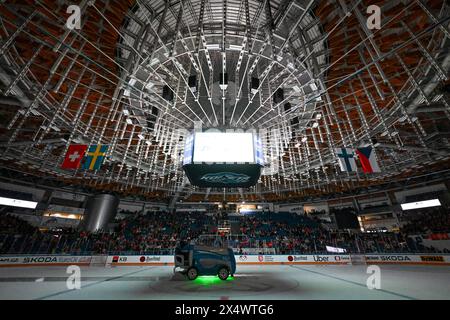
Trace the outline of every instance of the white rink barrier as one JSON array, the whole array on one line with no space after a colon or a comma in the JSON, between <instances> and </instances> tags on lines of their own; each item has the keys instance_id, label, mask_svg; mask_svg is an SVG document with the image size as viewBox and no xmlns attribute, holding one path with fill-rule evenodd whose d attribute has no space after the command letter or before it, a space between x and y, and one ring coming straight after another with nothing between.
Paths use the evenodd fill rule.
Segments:
<instances>
[{"instance_id":1,"label":"white rink barrier","mask_svg":"<svg viewBox=\"0 0 450 320\"><path fill-rule=\"evenodd\" d=\"M236 263L239 264L267 265L294 264L350 264L350 259L349 255L235 255ZM174 265L174 256L109 256L107 260L107 264L116 265L134 265L132 266L141 265Z\"/></svg>"},{"instance_id":2,"label":"white rink barrier","mask_svg":"<svg viewBox=\"0 0 450 320\"><path fill-rule=\"evenodd\" d=\"M140 255L126 256L121 256L117 255L115 256L109 256L106 263L109 265L126 265L130 266L149 265L156 265L154 266L163 265L174 265L174 255L146 255L138 256Z\"/></svg>"},{"instance_id":3,"label":"white rink barrier","mask_svg":"<svg viewBox=\"0 0 450 320\"><path fill-rule=\"evenodd\" d=\"M432 254L425 253L423 254L412 255L398 254L381 254L383 255L373 254L367 255L365 256L366 264L394 264L427 265L450 265L450 255Z\"/></svg>"},{"instance_id":4,"label":"white rink barrier","mask_svg":"<svg viewBox=\"0 0 450 320\"><path fill-rule=\"evenodd\" d=\"M241 264L268 265L273 264L277 265L282 264L290 265L297 264L350 264L350 255L237 255L235 256L237 264Z\"/></svg>"},{"instance_id":5,"label":"white rink barrier","mask_svg":"<svg viewBox=\"0 0 450 320\"><path fill-rule=\"evenodd\" d=\"M67 266L71 265L88 266L90 265L93 256L78 256L56 255L38 255L16 256L6 256L0 255L0 267L32 266Z\"/></svg>"},{"instance_id":6,"label":"white rink barrier","mask_svg":"<svg viewBox=\"0 0 450 320\"><path fill-rule=\"evenodd\" d=\"M236 261L238 265L327 265L347 265L351 264L351 260L350 255L341 255L336 255L235 255ZM0 267L43 266L66 266L70 265L89 266L98 256L78 256L56 255L47 255L13 256L0 255ZM450 255L432 254L404 255L406 254L371 254L365 256L365 260L366 264L398 264L421 265L443 265L450 266ZM174 257L171 255L135 255L131 256L123 255L107 256L105 264L109 266L174 266Z\"/></svg>"},{"instance_id":7,"label":"white rink barrier","mask_svg":"<svg viewBox=\"0 0 450 320\"><path fill-rule=\"evenodd\" d=\"M350 255L340 254L334 255L235 255L236 263L239 265L294 265L300 264L307 265L347 265L351 264L351 260ZM361 255L366 264L409 264L416 265L420 264L433 265L450 265L450 255L430 254L415 255L395 254L378 255ZM174 260L173 256L109 256L107 260L107 264L114 265L174 265Z\"/></svg>"}]
</instances>

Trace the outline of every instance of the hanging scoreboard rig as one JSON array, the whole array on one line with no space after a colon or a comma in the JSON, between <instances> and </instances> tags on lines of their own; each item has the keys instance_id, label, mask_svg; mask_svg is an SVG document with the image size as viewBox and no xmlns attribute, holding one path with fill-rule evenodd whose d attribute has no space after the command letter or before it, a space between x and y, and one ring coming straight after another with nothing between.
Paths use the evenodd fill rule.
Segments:
<instances>
[{"instance_id":1,"label":"hanging scoreboard rig","mask_svg":"<svg viewBox=\"0 0 450 320\"><path fill-rule=\"evenodd\" d=\"M261 174L261 170L263 166L263 158L261 141L255 133L219 132L216 130L212 132L196 132L187 137L185 144L183 163L183 168L191 184L200 187L235 188L247 188L256 185Z\"/></svg>"}]
</instances>

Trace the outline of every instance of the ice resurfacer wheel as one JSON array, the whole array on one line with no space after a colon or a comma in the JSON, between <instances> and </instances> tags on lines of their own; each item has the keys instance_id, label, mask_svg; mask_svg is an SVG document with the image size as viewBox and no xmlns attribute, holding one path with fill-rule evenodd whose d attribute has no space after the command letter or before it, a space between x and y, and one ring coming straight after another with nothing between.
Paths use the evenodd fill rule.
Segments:
<instances>
[{"instance_id":1,"label":"ice resurfacer wheel","mask_svg":"<svg viewBox=\"0 0 450 320\"><path fill-rule=\"evenodd\" d=\"M228 278L229 274L229 270L227 268L223 267L219 269L218 273L218 277L222 280L226 280Z\"/></svg>"},{"instance_id":2,"label":"ice resurfacer wheel","mask_svg":"<svg viewBox=\"0 0 450 320\"><path fill-rule=\"evenodd\" d=\"M187 272L187 276L189 280L195 280L197 278L198 274L198 272L196 268L190 267L192 268L189 268Z\"/></svg>"}]
</instances>

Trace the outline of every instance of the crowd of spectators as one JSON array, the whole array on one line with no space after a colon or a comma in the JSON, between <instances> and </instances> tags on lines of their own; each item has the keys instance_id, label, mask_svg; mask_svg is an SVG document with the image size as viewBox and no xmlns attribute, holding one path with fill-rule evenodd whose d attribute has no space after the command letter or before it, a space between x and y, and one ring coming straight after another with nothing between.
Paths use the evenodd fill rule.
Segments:
<instances>
[{"instance_id":1,"label":"crowd of spectators","mask_svg":"<svg viewBox=\"0 0 450 320\"><path fill-rule=\"evenodd\" d=\"M65 229L41 231L22 220L10 215L0 215L0 253L75 253L79 254L88 252L103 254L117 252L155 252L173 248L180 239L194 239L206 231L207 227L212 223L212 218L202 213L190 213L182 214L154 212L150 212L145 215L134 215L119 222L113 232L99 232L93 233L70 229Z\"/></svg>"},{"instance_id":2,"label":"crowd of spectators","mask_svg":"<svg viewBox=\"0 0 450 320\"><path fill-rule=\"evenodd\" d=\"M329 235L323 227L315 220L289 213L281 213L274 215L263 213L265 214L250 215L240 218L241 233L247 236L248 240L239 244L240 247L246 247L250 248L259 247L276 248L281 252L286 252L301 251L306 253L321 251L322 245L326 242Z\"/></svg>"},{"instance_id":3,"label":"crowd of spectators","mask_svg":"<svg viewBox=\"0 0 450 320\"><path fill-rule=\"evenodd\" d=\"M444 208L438 207L440 208L434 208L420 209L408 212L403 215L401 219L405 221L401 229L402 233L414 235L424 234L425 235L429 235L435 233L450 233L450 214Z\"/></svg>"},{"instance_id":4,"label":"crowd of spectators","mask_svg":"<svg viewBox=\"0 0 450 320\"><path fill-rule=\"evenodd\" d=\"M193 240L210 233L223 217L197 212L183 213L149 212L145 214L133 214L117 222L114 231L90 233L73 229L41 230L14 216L6 214L0 214L0 253L57 254L63 253L80 254L98 254L137 253L141 254L170 253L180 240ZM232 243L235 248L270 248L281 254L296 253L327 253L327 246L342 248L352 253L409 252L417 251L426 252L438 252L432 248L418 247L409 243L409 235L425 234L436 232L450 232L450 216L447 211L437 210L422 210L411 214L399 233L356 233L331 229L316 217L299 215L291 213L262 213L230 218L239 220L240 230L239 240Z\"/></svg>"},{"instance_id":5,"label":"crowd of spectators","mask_svg":"<svg viewBox=\"0 0 450 320\"><path fill-rule=\"evenodd\" d=\"M27 222L15 216L11 215L2 214L1 216L0 214L0 232L6 234L33 234L38 231L38 228L31 225Z\"/></svg>"},{"instance_id":6,"label":"crowd of spectators","mask_svg":"<svg viewBox=\"0 0 450 320\"><path fill-rule=\"evenodd\" d=\"M406 252L411 251L403 235L391 233L369 234L361 233L359 234L333 230L323 224L323 222L317 218L309 218L292 214L284 214L285 219L280 219L280 215L275 222L270 216L249 216L242 218L241 225L242 225L241 232L253 240L246 243L241 243L240 246L249 248L261 246L263 247L276 248L281 253L327 253L327 246L344 249L348 252L363 252L367 253L380 252Z\"/></svg>"}]
</instances>

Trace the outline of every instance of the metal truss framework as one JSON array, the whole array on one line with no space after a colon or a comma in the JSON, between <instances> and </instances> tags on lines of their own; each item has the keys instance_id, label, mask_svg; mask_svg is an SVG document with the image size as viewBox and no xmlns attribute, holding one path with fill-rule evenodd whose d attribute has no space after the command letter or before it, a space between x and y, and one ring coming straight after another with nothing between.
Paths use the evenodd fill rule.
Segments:
<instances>
[{"instance_id":1,"label":"metal truss framework","mask_svg":"<svg viewBox=\"0 0 450 320\"><path fill-rule=\"evenodd\" d=\"M82 25L80 30L65 28L68 2L36 1L32 6L26 1L10 1L0 4L1 97L0 102L2 120L0 148L2 166L33 173L40 172L69 183L150 197L180 195L189 200L274 200L343 192L440 169L448 166L450 109L448 92L449 46L449 8L445 1L392 1L380 3L382 14L381 29L370 30L366 26L366 1L186 0L151 0L124 1L102 0L81 3ZM181 165L185 136L198 124L211 127L257 130L263 140L266 164L259 185L247 190L198 189L185 183ZM108 144L108 158L99 172L79 171L71 172L58 169L70 143ZM359 171L353 174L339 172L334 147L356 147L371 144L375 149L382 173L367 175ZM275 103L273 98L277 89L284 89L283 101ZM163 97L163 86L173 91L173 100ZM258 88L251 88L251 77L260 79ZM196 76L196 87L189 86L189 76ZM223 89L224 74L228 75L228 87Z\"/></svg>"}]
</instances>

